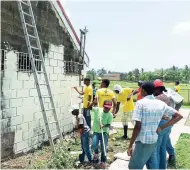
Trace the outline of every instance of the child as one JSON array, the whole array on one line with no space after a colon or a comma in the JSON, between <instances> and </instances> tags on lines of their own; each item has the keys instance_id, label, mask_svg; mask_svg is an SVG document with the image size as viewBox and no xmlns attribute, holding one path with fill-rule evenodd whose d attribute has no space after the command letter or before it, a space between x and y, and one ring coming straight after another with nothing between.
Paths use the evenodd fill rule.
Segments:
<instances>
[{"instance_id":1,"label":"child","mask_svg":"<svg viewBox=\"0 0 190 170\"><path fill-rule=\"evenodd\" d=\"M86 121L83 115L81 114L79 114L79 106L77 105L73 105L71 111L72 115L75 116L76 116L77 127L75 129L80 131L81 141L82 154L79 155L79 160L82 164L84 162L85 156L86 154L87 156L87 157L90 163L92 161L92 157L89 145L90 139L90 129L86 122Z\"/></svg>"},{"instance_id":2,"label":"child","mask_svg":"<svg viewBox=\"0 0 190 170\"><path fill-rule=\"evenodd\" d=\"M97 107L93 107L94 116L93 129L92 147L94 152L94 156L93 160L94 162L98 162L99 161L98 150L99 141L100 141L101 147L101 161L100 168L102 169L106 168L106 163L107 159L106 157L106 153L105 153L107 149L108 143L109 128L113 120L113 116L110 110L112 107L112 101L110 100L105 100L103 106L103 110L98 110L101 109ZM102 130L103 132L104 139L104 143L103 145L102 134ZM100 121L101 119L101 123Z\"/></svg>"}]
</instances>

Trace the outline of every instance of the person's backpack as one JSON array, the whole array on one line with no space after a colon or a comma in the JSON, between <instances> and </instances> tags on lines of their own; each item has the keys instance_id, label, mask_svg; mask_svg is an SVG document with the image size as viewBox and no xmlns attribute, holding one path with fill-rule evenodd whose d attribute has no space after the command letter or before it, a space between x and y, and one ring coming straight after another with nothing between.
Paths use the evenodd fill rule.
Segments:
<instances>
[{"instance_id":1,"label":"person's backpack","mask_svg":"<svg viewBox=\"0 0 190 170\"><path fill-rule=\"evenodd\" d=\"M168 91L163 94L165 94L172 99L175 103L176 104L178 104L183 101L184 98L176 92L173 90L169 88L165 89Z\"/></svg>"}]
</instances>

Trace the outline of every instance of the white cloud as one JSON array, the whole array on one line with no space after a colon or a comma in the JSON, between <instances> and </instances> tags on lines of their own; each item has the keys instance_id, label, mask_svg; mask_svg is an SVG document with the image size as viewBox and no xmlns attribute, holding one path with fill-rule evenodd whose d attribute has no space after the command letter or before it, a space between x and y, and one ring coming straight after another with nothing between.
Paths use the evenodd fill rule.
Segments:
<instances>
[{"instance_id":1,"label":"white cloud","mask_svg":"<svg viewBox=\"0 0 190 170\"><path fill-rule=\"evenodd\" d=\"M179 23L174 25L172 32L173 35L179 35L186 36L190 36L190 21L183 21L185 22L181 22Z\"/></svg>"}]
</instances>

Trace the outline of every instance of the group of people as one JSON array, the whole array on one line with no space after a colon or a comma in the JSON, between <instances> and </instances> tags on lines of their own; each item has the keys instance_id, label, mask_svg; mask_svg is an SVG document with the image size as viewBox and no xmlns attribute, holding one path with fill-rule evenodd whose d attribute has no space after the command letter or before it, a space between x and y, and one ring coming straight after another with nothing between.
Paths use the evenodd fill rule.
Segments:
<instances>
[{"instance_id":1,"label":"group of people","mask_svg":"<svg viewBox=\"0 0 190 170\"><path fill-rule=\"evenodd\" d=\"M175 152L169 136L170 135L172 126L182 118L181 114L178 112L183 100L182 96L177 103L174 96L170 95L180 91L179 81L175 83L177 87L174 91L170 89L170 94L167 90L161 80L156 80L153 82L144 82L140 81L138 82L139 88L135 90L128 88L123 88L119 85L115 85L113 90L109 89L110 80L106 79L102 80L100 88L96 90L94 84L91 87L89 78L85 78L84 81L85 86L83 91L81 93L76 87L75 89L79 94L84 95L83 102L83 111L81 115L77 105L73 106L71 111L74 116L76 116L77 124L76 129L80 131L81 139L82 153L79 157L80 163L84 162L85 154L88 158L89 162L99 163L99 154L98 147L100 142L101 150L101 159L100 168L105 168L107 159L106 155L109 135L109 129L113 121L113 118L116 117L121 105L122 105L122 120L124 133L123 138L127 141L129 138L127 133L128 131L128 122L132 120L134 123L134 128L127 152L131 158L129 164L129 169L143 169L144 165L146 165L148 169L166 169L166 150L169 154L169 162L175 162ZM93 155L92 157L90 146L90 135L91 129L93 133L92 144ZM91 127L91 113L94 117L92 130ZM134 105L133 96L137 94L137 101Z\"/></svg>"}]
</instances>

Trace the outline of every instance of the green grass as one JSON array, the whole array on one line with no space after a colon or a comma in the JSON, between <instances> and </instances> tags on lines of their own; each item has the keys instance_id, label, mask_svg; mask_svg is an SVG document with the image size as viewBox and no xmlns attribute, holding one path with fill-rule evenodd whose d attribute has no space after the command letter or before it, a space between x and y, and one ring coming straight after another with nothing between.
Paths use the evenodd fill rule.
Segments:
<instances>
[{"instance_id":1,"label":"green grass","mask_svg":"<svg viewBox=\"0 0 190 170\"><path fill-rule=\"evenodd\" d=\"M190 109L190 105L183 105L182 108L185 109Z\"/></svg>"},{"instance_id":2,"label":"green grass","mask_svg":"<svg viewBox=\"0 0 190 170\"><path fill-rule=\"evenodd\" d=\"M181 134L181 135L177 143L175 148L176 152L177 160L176 168L179 169L190 169L190 134Z\"/></svg>"}]
</instances>

